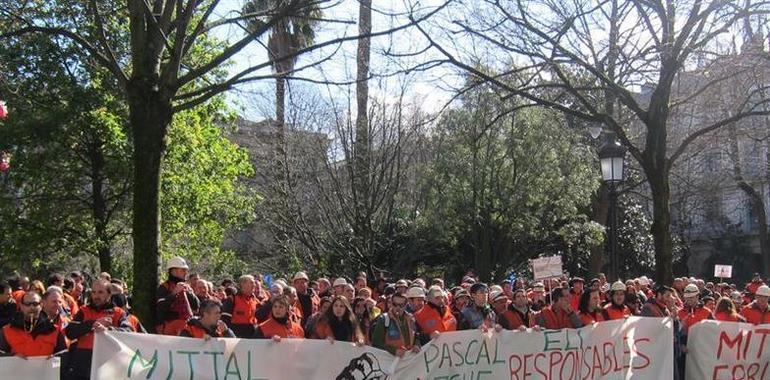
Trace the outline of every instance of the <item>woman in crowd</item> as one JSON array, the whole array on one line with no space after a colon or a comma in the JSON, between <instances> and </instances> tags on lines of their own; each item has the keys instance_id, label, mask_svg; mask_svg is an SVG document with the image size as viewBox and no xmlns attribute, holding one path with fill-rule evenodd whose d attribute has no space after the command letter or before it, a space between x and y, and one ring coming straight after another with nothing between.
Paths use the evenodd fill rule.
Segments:
<instances>
[{"instance_id":1,"label":"woman in crowd","mask_svg":"<svg viewBox=\"0 0 770 380\"><path fill-rule=\"evenodd\" d=\"M369 332L371 328L372 321L377 317L373 316L372 309L366 299L362 297L358 297L354 299L352 307L353 310L358 323L359 328L363 336L364 340L366 344L370 344L370 339Z\"/></svg>"},{"instance_id":2,"label":"woman in crowd","mask_svg":"<svg viewBox=\"0 0 770 380\"><path fill-rule=\"evenodd\" d=\"M600 303L601 301L600 291L597 289L588 289L583 292L580 298L578 306L579 316L584 325L588 325L592 323L605 321L604 320Z\"/></svg>"},{"instance_id":3,"label":"woman in crowd","mask_svg":"<svg viewBox=\"0 0 770 380\"><path fill-rule=\"evenodd\" d=\"M714 318L718 321L742 322L746 322L746 319L744 317L737 313L735 306L733 302L730 298L726 297L721 297L717 303L715 312L714 313Z\"/></svg>"},{"instance_id":4,"label":"woman in crowd","mask_svg":"<svg viewBox=\"0 0 770 380\"><path fill-rule=\"evenodd\" d=\"M362 346L364 343L364 338L359 326L357 319L345 296L334 296L331 300L331 306L320 318L316 324L310 338L317 339L324 339L352 342Z\"/></svg>"},{"instance_id":5,"label":"woman in crowd","mask_svg":"<svg viewBox=\"0 0 770 380\"><path fill-rule=\"evenodd\" d=\"M282 295L278 295L272 301L272 308L269 318L264 322L258 325L255 337L259 339L272 339L278 343L283 338L304 338L305 334L303 328L295 322L291 321L289 314L290 306L288 298Z\"/></svg>"}]
</instances>

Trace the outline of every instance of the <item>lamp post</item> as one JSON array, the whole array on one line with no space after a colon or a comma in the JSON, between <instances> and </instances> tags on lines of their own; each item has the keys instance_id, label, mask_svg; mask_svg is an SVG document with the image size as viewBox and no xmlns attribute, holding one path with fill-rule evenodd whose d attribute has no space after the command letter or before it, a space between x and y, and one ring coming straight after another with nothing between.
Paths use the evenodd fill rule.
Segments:
<instances>
[{"instance_id":1,"label":"lamp post","mask_svg":"<svg viewBox=\"0 0 770 380\"><path fill-rule=\"evenodd\" d=\"M617 139L615 134L611 132L606 132L604 141L600 147L598 153L600 160L603 181L608 187L610 199L608 216L610 227L608 233L609 270L611 278L620 279L619 266L619 262L617 254L617 194L616 189L618 184L623 180L624 170L624 160L626 149Z\"/></svg>"}]
</instances>

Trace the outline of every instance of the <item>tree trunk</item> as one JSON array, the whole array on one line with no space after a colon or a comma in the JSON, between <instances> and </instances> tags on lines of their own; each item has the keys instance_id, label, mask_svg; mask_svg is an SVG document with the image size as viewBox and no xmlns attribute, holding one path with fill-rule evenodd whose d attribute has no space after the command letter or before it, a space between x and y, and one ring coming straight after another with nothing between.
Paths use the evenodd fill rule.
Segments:
<instances>
[{"instance_id":1,"label":"tree trunk","mask_svg":"<svg viewBox=\"0 0 770 380\"><path fill-rule=\"evenodd\" d=\"M356 231L362 235L358 237L363 246L359 247L366 258L370 257L373 253L373 235L371 223L372 207L370 188L370 169L371 171L369 122L368 115L368 97L369 91L368 80L370 65L370 37L358 39L357 60L357 74L356 91L357 109L354 148L354 172L352 180L353 192L355 201ZM371 32L371 0L361 0L359 8L359 34L366 35Z\"/></svg>"},{"instance_id":2,"label":"tree trunk","mask_svg":"<svg viewBox=\"0 0 770 380\"><path fill-rule=\"evenodd\" d=\"M669 200L670 202L670 184L667 170L656 170L648 169L644 171L647 175L652 195L653 205L653 217L651 229L655 251L656 268L655 275L655 280L660 284L671 285L673 282L673 244L670 229L671 218Z\"/></svg>"},{"instance_id":3,"label":"tree trunk","mask_svg":"<svg viewBox=\"0 0 770 380\"><path fill-rule=\"evenodd\" d=\"M136 90L129 94L130 124L134 141L133 161L134 165L133 217L132 221L134 252L133 265L134 281L133 302L134 310L145 325L154 327L156 323L155 306L155 294L158 286L161 262L160 249L161 240L160 227L160 185L162 160L165 149L165 136L173 115L170 100L162 96L150 87Z\"/></svg>"},{"instance_id":4,"label":"tree trunk","mask_svg":"<svg viewBox=\"0 0 770 380\"><path fill-rule=\"evenodd\" d=\"M730 155L732 159L733 167L733 176L737 185L747 196L758 226L758 237L760 248L762 267L761 272L764 278L768 276L768 266L770 263L768 256L770 249L768 238L768 225L763 196L762 192L758 190L747 181L743 175L743 164L737 134L736 126L733 123L729 128Z\"/></svg>"},{"instance_id":5,"label":"tree trunk","mask_svg":"<svg viewBox=\"0 0 770 380\"><path fill-rule=\"evenodd\" d=\"M607 226L609 225L608 221L609 211L609 194L606 186L603 181L601 185L592 197L592 221ZM595 274L602 272L602 268L604 264L605 244L600 244L591 248L589 259L589 269L590 273Z\"/></svg>"},{"instance_id":6,"label":"tree trunk","mask_svg":"<svg viewBox=\"0 0 770 380\"><path fill-rule=\"evenodd\" d=\"M104 174L105 160L102 148L102 141L96 134L90 150L91 162L92 214L94 225L94 230L97 241L97 246L96 250L98 255L101 272L112 272L112 259L110 245L110 239L107 230L108 221L107 210L104 188Z\"/></svg>"}]
</instances>

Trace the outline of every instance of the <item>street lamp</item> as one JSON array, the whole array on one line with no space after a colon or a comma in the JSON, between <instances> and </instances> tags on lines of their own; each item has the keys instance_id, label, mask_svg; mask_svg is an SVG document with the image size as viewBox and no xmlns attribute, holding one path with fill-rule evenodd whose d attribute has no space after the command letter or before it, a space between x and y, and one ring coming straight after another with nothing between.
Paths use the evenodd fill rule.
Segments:
<instances>
[{"instance_id":1,"label":"street lamp","mask_svg":"<svg viewBox=\"0 0 770 380\"><path fill-rule=\"evenodd\" d=\"M606 132L604 141L600 147L598 153L600 160L603 181L608 186L610 199L608 217L610 223L610 227L608 232L610 273L611 278L615 278L620 279L619 266L619 259L617 255L617 197L616 186L623 180L624 170L624 160L626 149L617 139L615 134L611 132Z\"/></svg>"}]
</instances>

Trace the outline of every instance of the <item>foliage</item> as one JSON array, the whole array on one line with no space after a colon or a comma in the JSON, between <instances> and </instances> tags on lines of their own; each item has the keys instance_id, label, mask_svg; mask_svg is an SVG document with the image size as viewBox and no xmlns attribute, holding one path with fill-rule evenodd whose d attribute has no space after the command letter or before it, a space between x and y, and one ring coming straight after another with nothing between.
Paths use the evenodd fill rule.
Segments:
<instances>
[{"instance_id":1,"label":"foliage","mask_svg":"<svg viewBox=\"0 0 770 380\"><path fill-rule=\"evenodd\" d=\"M517 109L514 103L501 99L487 87L481 86L462 97L462 107L449 111L439 122L434 142L437 146L435 165L428 186L431 192L430 206L425 210L446 235L454 236L456 253L462 262L468 263L484 278L500 278L512 266L542 253L554 253L564 244L563 237L571 237L567 231L587 222L578 218L579 208L583 206L598 183L590 151L580 144L576 133L563 127L564 122L558 115L542 109L526 108Z\"/></svg>"}]
</instances>

